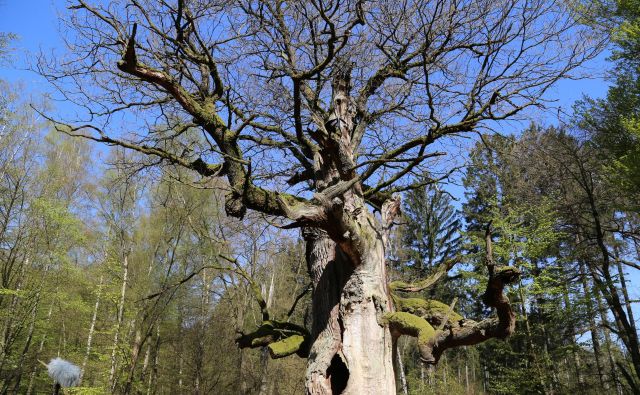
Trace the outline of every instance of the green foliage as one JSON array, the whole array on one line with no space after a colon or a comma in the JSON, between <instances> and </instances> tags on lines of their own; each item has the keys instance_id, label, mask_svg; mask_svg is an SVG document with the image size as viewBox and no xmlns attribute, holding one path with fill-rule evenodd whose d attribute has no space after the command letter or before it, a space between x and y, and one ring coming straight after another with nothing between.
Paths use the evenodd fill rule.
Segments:
<instances>
[{"instance_id":1,"label":"green foliage","mask_svg":"<svg viewBox=\"0 0 640 395\"><path fill-rule=\"evenodd\" d=\"M593 2L596 21L611 31L612 40L615 45L611 59L615 62L611 80L612 84L605 99L584 99L576 105L577 123L578 127L589 133L590 140L598 149L598 154L605 159L603 166L606 170L609 178L622 189L637 196L640 191L640 124L638 120L640 113L640 7L636 0L618 0L607 3Z\"/></svg>"},{"instance_id":2,"label":"green foliage","mask_svg":"<svg viewBox=\"0 0 640 395\"><path fill-rule=\"evenodd\" d=\"M65 393L69 395L105 395L110 394L104 388L98 387L75 387L73 388L69 388L65 389Z\"/></svg>"},{"instance_id":3,"label":"green foliage","mask_svg":"<svg viewBox=\"0 0 640 395\"><path fill-rule=\"evenodd\" d=\"M25 297L25 293L22 291L14 289L0 288L0 295L7 296L5 295L9 295L19 297Z\"/></svg>"},{"instance_id":4,"label":"green foliage","mask_svg":"<svg viewBox=\"0 0 640 395\"><path fill-rule=\"evenodd\" d=\"M445 260L454 257L459 250L460 240L459 232L461 224L458 213L452 206L450 196L431 183L408 193L404 202L403 213L407 216L407 221L402 238L403 250L405 257L405 266L414 270L417 274L422 275Z\"/></svg>"}]
</instances>

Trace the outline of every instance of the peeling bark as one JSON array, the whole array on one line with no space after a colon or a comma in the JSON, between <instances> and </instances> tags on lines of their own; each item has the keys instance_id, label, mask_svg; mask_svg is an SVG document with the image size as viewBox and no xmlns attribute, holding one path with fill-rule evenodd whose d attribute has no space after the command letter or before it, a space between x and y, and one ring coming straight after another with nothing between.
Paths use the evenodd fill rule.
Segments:
<instances>
[{"instance_id":1,"label":"peeling bark","mask_svg":"<svg viewBox=\"0 0 640 395\"><path fill-rule=\"evenodd\" d=\"M381 320L382 314L391 307L387 294L383 236L369 228L369 232L377 235L359 260L359 265L355 265L351 257L343 251L341 247L330 239L327 233L316 229L307 229L304 234L307 245L307 259L312 279L314 319L312 334L314 341L309 357L307 373L307 393L312 394L354 393L383 394L395 393L395 378L393 368L393 339L388 327ZM350 254L359 252L354 248Z\"/></svg>"},{"instance_id":2,"label":"peeling bark","mask_svg":"<svg viewBox=\"0 0 640 395\"><path fill-rule=\"evenodd\" d=\"M384 273L384 250L381 239L371 256L365 258L362 267L358 267L345 286L341 300L340 317L343 328L343 352L350 376L347 387L343 394L395 394L395 376L393 370L393 355L392 351L393 339L388 326L382 324L381 315L388 310L389 303L386 294L386 283Z\"/></svg>"}]
</instances>

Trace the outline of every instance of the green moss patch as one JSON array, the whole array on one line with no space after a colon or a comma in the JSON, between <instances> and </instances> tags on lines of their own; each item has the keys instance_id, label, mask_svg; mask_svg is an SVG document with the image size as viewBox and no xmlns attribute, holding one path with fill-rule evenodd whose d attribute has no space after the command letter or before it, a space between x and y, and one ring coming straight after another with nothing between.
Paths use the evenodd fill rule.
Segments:
<instances>
[{"instance_id":1,"label":"green moss patch","mask_svg":"<svg viewBox=\"0 0 640 395\"><path fill-rule=\"evenodd\" d=\"M387 313L382 317L388 325L394 330L402 334L416 337L419 344L425 344L435 336L435 330L427 321L422 318L407 312L396 312L392 313Z\"/></svg>"}]
</instances>

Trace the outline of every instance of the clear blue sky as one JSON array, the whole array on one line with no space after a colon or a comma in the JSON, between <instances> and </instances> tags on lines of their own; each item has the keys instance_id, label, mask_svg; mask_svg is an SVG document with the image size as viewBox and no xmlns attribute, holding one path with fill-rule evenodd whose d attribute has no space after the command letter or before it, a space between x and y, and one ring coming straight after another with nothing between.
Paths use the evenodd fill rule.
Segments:
<instances>
[{"instance_id":1,"label":"clear blue sky","mask_svg":"<svg viewBox=\"0 0 640 395\"><path fill-rule=\"evenodd\" d=\"M5 64L0 67L0 75L3 79L13 82L19 81L25 83L28 91L41 92L46 89L46 82L32 73L24 71L28 64L27 56L35 54L41 49L47 51L54 49L62 52L62 41L58 29L57 15L61 12L66 12L64 0L0 0L0 31L18 35L19 39L11 45L18 51L14 54L14 63L7 68Z\"/></svg>"}]
</instances>

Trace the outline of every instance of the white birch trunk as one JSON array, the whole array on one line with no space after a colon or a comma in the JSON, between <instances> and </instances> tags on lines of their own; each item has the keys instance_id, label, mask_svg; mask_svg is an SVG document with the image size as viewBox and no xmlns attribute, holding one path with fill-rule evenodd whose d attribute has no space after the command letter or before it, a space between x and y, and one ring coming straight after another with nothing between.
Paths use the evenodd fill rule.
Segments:
<instances>
[{"instance_id":1,"label":"white birch trunk","mask_svg":"<svg viewBox=\"0 0 640 395\"><path fill-rule=\"evenodd\" d=\"M81 367L80 380L83 377L90 354L93 337L97 316L98 311L100 303L102 290L103 280L103 276L101 275L97 291L96 297L96 301L88 334L86 351L83 360Z\"/></svg>"},{"instance_id":2,"label":"white birch trunk","mask_svg":"<svg viewBox=\"0 0 640 395\"><path fill-rule=\"evenodd\" d=\"M113 392L115 385L115 377L117 357L116 359L120 332L123 320L126 291L128 282L128 256L125 254L123 264L123 279L118 307L117 319L112 348L111 359L111 364L108 383L111 390Z\"/></svg>"}]
</instances>

